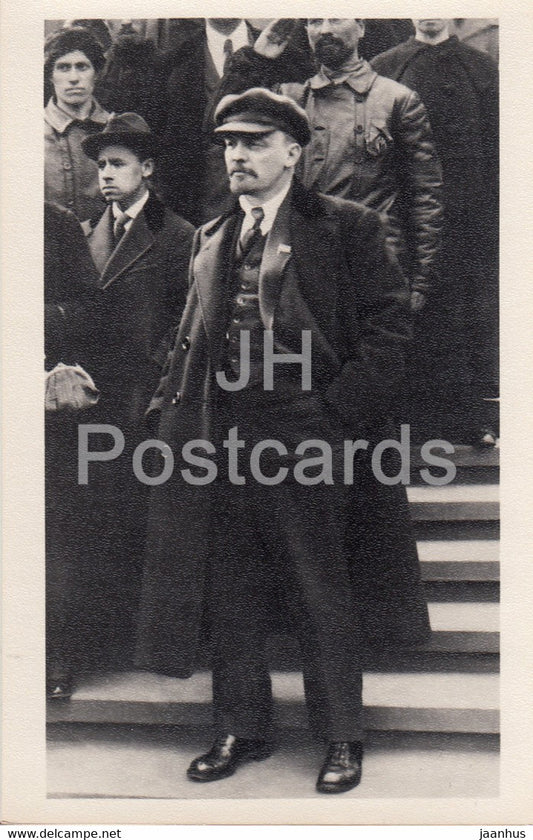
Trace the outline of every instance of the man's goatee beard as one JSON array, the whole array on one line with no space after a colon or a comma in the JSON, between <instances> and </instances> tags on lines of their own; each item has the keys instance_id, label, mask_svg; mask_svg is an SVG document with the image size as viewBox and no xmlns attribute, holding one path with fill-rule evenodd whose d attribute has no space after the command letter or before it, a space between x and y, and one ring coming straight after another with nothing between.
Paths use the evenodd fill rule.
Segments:
<instances>
[{"instance_id":1,"label":"man's goatee beard","mask_svg":"<svg viewBox=\"0 0 533 840\"><path fill-rule=\"evenodd\" d=\"M321 36L318 40L315 46L315 55L319 62L325 66L334 70L341 67L352 57L353 49L344 44L340 39Z\"/></svg>"}]
</instances>

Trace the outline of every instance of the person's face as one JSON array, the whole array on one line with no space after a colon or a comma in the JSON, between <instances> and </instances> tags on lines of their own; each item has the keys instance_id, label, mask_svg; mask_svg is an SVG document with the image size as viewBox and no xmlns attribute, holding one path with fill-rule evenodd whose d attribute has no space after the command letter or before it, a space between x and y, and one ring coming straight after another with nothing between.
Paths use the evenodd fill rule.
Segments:
<instances>
[{"instance_id":1,"label":"person's face","mask_svg":"<svg viewBox=\"0 0 533 840\"><path fill-rule=\"evenodd\" d=\"M240 23L242 19L228 19L216 18L214 19L208 19L209 24L217 31L222 34L226 35L230 35L237 27Z\"/></svg>"},{"instance_id":2,"label":"person's face","mask_svg":"<svg viewBox=\"0 0 533 840\"><path fill-rule=\"evenodd\" d=\"M416 29L421 32L430 37L434 37L439 34L445 29L449 22L449 19L412 19Z\"/></svg>"},{"instance_id":3,"label":"person's face","mask_svg":"<svg viewBox=\"0 0 533 840\"><path fill-rule=\"evenodd\" d=\"M349 19L308 19L307 30L309 42L319 62L329 68L338 69L353 57L357 55L358 43L364 34L364 25L361 20Z\"/></svg>"},{"instance_id":4,"label":"person's face","mask_svg":"<svg viewBox=\"0 0 533 840\"><path fill-rule=\"evenodd\" d=\"M260 201L264 201L276 194L285 182L287 173L293 170L301 154L301 147L284 132L277 130L267 134L243 134L229 135L224 138L225 148L225 161L229 177L231 192L236 195L244 194L254 197Z\"/></svg>"},{"instance_id":5,"label":"person's face","mask_svg":"<svg viewBox=\"0 0 533 840\"><path fill-rule=\"evenodd\" d=\"M96 81L96 72L90 60L82 51L78 50L65 54L55 61L52 71L51 79L58 104L74 108L83 105L91 99Z\"/></svg>"},{"instance_id":6,"label":"person's face","mask_svg":"<svg viewBox=\"0 0 533 840\"><path fill-rule=\"evenodd\" d=\"M97 157L100 190L108 203L116 201L124 211L142 197L146 189L145 179L153 174L154 167L153 160L149 158L142 160L132 151L126 147L117 145L104 147Z\"/></svg>"}]
</instances>

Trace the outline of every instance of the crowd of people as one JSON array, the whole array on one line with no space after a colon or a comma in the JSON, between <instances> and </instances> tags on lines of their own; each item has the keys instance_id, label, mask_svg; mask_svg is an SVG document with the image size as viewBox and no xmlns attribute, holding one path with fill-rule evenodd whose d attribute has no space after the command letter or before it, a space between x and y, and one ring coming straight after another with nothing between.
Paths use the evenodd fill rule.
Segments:
<instances>
[{"instance_id":1,"label":"crowd of people","mask_svg":"<svg viewBox=\"0 0 533 840\"><path fill-rule=\"evenodd\" d=\"M230 488L225 474L208 495L196 484L157 483L162 463L149 456L145 467L152 480L141 483L132 469L132 456L147 437L169 441L173 459L188 440L216 440L238 423L256 443L273 437L327 439L338 449L344 437L390 438L395 423L409 423L414 441L437 437L488 448L496 444L498 251L498 72L493 59L452 36L449 19L367 21L348 19L274 20L259 30L242 19L171 20L171 42L164 51L126 22L115 32L101 20L68 21L45 41L45 339L46 343L47 693L52 700L69 699L77 675L86 669L139 666L187 677L194 665L199 639L208 636L214 669L215 746L188 769L192 781L215 781L251 758L266 758L271 752L271 697L265 663L257 659L265 592L285 579L284 602L301 645L310 725L330 746L316 787L324 793L354 788L361 776L361 645L381 639L403 643L422 640L430 631L403 486L379 486L363 467L357 476L358 503L350 506L346 488L281 486ZM273 330L276 353L295 355L302 327L313 335L317 379L305 400L292 372L283 373L272 395L258 386L258 355L264 329ZM243 331L249 332L251 377L242 394L212 396L215 373L240 382ZM90 468L88 482L78 480L82 429ZM269 562L257 578L258 545ZM298 460L297 440L282 457Z\"/></svg>"}]
</instances>

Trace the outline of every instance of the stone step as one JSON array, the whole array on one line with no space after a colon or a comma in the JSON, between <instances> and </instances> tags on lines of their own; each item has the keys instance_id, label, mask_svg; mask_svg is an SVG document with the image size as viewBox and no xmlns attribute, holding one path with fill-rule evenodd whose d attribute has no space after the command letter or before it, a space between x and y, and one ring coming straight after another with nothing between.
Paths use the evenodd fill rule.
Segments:
<instances>
[{"instance_id":1,"label":"stone step","mask_svg":"<svg viewBox=\"0 0 533 840\"><path fill-rule=\"evenodd\" d=\"M421 567L427 598L433 601L499 601L499 544L495 541L458 540L454 541L438 540L418 541L417 545Z\"/></svg>"},{"instance_id":2,"label":"stone step","mask_svg":"<svg viewBox=\"0 0 533 840\"><path fill-rule=\"evenodd\" d=\"M448 564L474 565L491 563L497 565L499 560L499 553L500 549L498 541L492 540L436 540L420 540L417 547L420 560L425 564L438 566L439 563Z\"/></svg>"},{"instance_id":3,"label":"stone step","mask_svg":"<svg viewBox=\"0 0 533 840\"><path fill-rule=\"evenodd\" d=\"M429 642L413 647L386 649L375 652L368 652L364 657L364 670L376 672L443 672L458 671L472 673L498 672L499 666L499 634L495 632L441 631L433 632ZM293 637L286 635L276 635L269 638L267 646L267 655L271 670L297 670L301 668L301 657L298 643ZM202 661L207 669L209 660L207 654Z\"/></svg>"},{"instance_id":4,"label":"stone step","mask_svg":"<svg viewBox=\"0 0 533 840\"><path fill-rule=\"evenodd\" d=\"M420 519L413 521L414 533L417 541L472 541L476 540L498 542L500 535L500 525L499 520L455 520L455 521Z\"/></svg>"},{"instance_id":5,"label":"stone step","mask_svg":"<svg viewBox=\"0 0 533 840\"><path fill-rule=\"evenodd\" d=\"M433 673L380 674L366 673L364 679L365 729L384 731L453 732L496 734L499 729L499 680L497 674ZM99 675L82 682L74 693L70 702L49 702L47 715L49 723L65 722L175 725L188 726L209 726L211 722L211 678L208 672L199 672L186 681L149 673L130 672ZM274 672L272 678L278 726L282 728L307 728L307 719L303 697L303 682L301 674L296 672Z\"/></svg>"},{"instance_id":6,"label":"stone step","mask_svg":"<svg viewBox=\"0 0 533 840\"><path fill-rule=\"evenodd\" d=\"M433 454L453 462L459 468L483 469L499 467L500 461L500 452L499 445L486 449L479 449L471 446L463 445L456 445L454 453L450 454L442 452L442 450L432 449ZM421 455L421 447L417 446L411 448L411 465L418 468L428 466L426 462Z\"/></svg>"},{"instance_id":7,"label":"stone step","mask_svg":"<svg viewBox=\"0 0 533 840\"><path fill-rule=\"evenodd\" d=\"M478 450L469 446L456 446L455 452L449 455L435 449L435 454L448 460L455 464L456 472L453 482L455 484L476 484L497 483L499 478L499 448L484 450ZM419 447L412 449L410 463L410 482L414 485L424 485L425 481L421 474L422 469L428 469L432 476L437 477L446 475L444 469L428 464L421 456Z\"/></svg>"},{"instance_id":8,"label":"stone step","mask_svg":"<svg viewBox=\"0 0 533 840\"><path fill-rule=\"evenodd\" d=\"M269 760L243 765L235 775L212 784L193 784L186 779L186 771L192 759L207 750L212 738L211 729L193 727L123 726L77 724L69 725L49 725L47 737L47 794L49 798L123 798L195 801L208 800L212 822L225 813L232 800L317 799L323 808L325 797L315 791L316 776L323 759L323 747L304 730L279 732L277 749ZM499 753L497 736L453 733L371 732L366 736L362 783L358 788L343 794L342 799L372 799L409 798L479 798L497 797L499 792ZM294 802L294 813L297 821L305 811ZM258 810L258 821L271 822Z\"/></svg>"},{"instance_id":9,"label":"stone step","mask_svg":"<svg viewBox=\"0 0 533 840\"><path fill-rule=\"evenodd\" d=\"M499 632L499 603L464 603L446 602L440 603L432 602L428 604L431 626L433 631L462 632L466 631L473 632Z\"/></svg>"},{"instance_id":10,"label":"stone step","mask_svg":"<svg viewBox=\"0 0 533 840\"><path fill-rule=\"evenodd\" d=\"M426 485L418 487L407 487L408 500L412 503L453 503L492 502L499 503L499 484L481 485L457 485L452 483L444 486L434 486Z\"/></svg>"},{"instance_id":11,"label":"stone step","mask_svg":"<svg viewBox=\"0 0 533 840\"><path fill-rule=\"evenodd\" d=\"M482 520L497 521L499 517L499 486L495 484L453 484L437 487L426 485L407 487L407 494L410 504L412 518L416 521L477 521Z\"/></svg>"}]
</instances>

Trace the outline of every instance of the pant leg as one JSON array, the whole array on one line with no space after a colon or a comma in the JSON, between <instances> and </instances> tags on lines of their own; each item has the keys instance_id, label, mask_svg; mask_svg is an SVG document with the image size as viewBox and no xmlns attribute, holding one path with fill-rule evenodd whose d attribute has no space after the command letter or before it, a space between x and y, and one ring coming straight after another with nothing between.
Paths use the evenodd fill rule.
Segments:
<instances>
[{"instance_id":1,"label":"pant leg","mask_svg":"<svg viewBox=\"0 0 533 840\"><path fill-rule=\"evenodd\" d=\"M337 486L319 485L308 487L293 483L272 489L261 488L256 508L262 512L261 532L271 557L276 557L279 570L277 577L282 581L286 602L294 623L302 652L305 694L311 729L316 736L326 741L362 741L362 678L360 656L360 633L356 605L352 594L344 548L346 488Z\"/></svg>"},{"instance_id":2,"label":"pant leg","mask_svg":"<svg viewBox=\"0 0 533 840\"><path fill-rule=\"evenodd\" d=\"M222 481L216 489L216 501L210 526L212 534L208 581L208 614L212 655L214 720L217 734L230 734L244 738L270 740L272 736L272 698L271 683L265 656L265 621L268 609L268 575L265 568L267 561L254 524L254 506L250 502L248 488L232 487Z\"/></svg>"}]
</instances>

